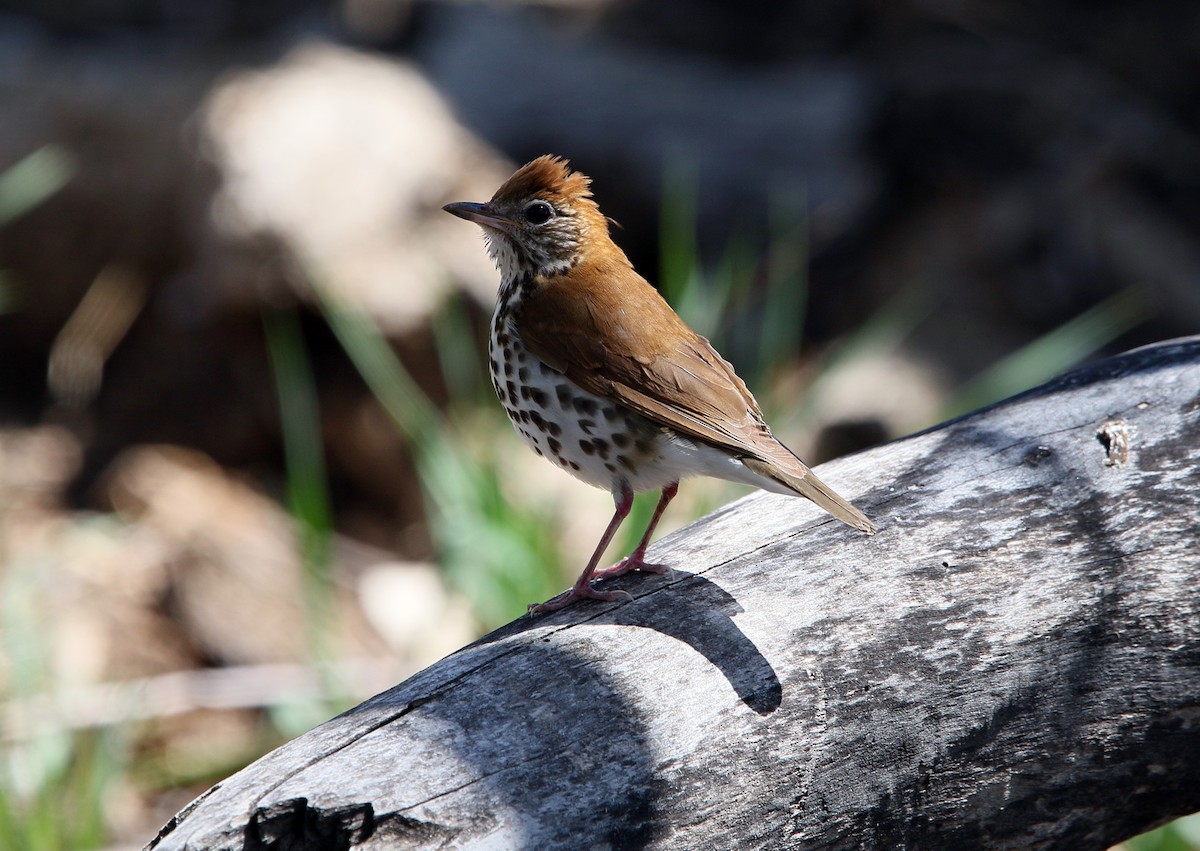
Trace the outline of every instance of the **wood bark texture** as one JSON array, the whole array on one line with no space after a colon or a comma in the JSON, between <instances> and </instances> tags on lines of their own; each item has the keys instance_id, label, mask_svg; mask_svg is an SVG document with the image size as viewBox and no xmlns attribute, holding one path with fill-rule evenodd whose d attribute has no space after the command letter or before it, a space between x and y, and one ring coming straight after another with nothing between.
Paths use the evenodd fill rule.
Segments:
<instances>
[{"instance_id":1,"label":"wood bark texture","mask_svg":"<svg viewBox=\"0 0 1200 851\"><path fill-rule=\"evenodd\" d=\"M264 757L210 790L172 820L148 847L162 849L490 848L991 848L1102 849L1200 804L1200 336L1139 349L1072 373L1032 391L920 434L821 466L819 475L873 518L881 530L870 538L836 522L804 500L756 493L659 542L650 555L674 568L666 576L634 575L615 581L636 599L620 604L581 603L549 616L520 619Z\"/></svg>"}]
</instances>

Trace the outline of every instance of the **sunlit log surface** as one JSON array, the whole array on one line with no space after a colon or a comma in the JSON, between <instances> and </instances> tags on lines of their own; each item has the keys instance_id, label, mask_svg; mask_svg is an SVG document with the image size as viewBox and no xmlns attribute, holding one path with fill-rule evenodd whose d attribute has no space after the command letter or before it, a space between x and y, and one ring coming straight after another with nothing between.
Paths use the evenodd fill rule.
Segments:
<instances>
[{"instance_id":1,"label":"sunlit log surface","mask_svg":"<svg viewBox=\"0 0 1200 851\"><path fill-rule=\"evenodd\" d=\"M629 576L617 581L636 598L625 604L581 604L547 617L519 620L266 756L212 789L169 823L152 848L290 848L1102 848L1200 804L1200 337L1132 351L927 432L821 467L820 476L875 518L881 532L869 538L835 522L805 501L757 493L667 538L650 555L675 569L668 576Z\"/></svg>"}]
</instances>

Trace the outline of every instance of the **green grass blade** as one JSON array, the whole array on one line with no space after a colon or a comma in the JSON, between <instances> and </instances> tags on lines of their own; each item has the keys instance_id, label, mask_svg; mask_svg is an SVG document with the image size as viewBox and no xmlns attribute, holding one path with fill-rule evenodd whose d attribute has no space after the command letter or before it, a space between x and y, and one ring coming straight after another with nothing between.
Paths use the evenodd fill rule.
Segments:
<instances>
[{"instance_id":1,"label":"green grass blade","mask_svg":"<svg viewBox=\"0 0 1200 851\"><path fill-rule=\"evenodd\" d=\"M1194 814L1176 820L1168 824L1125 841L1119 847L1128 851L1200 851L1200 814Z\"/></svg>"},{"instance_id":2,"label":"green grass blade","mask_svg":"<svg viewBox=\"0 0 1200 851\"><path fill-rule=\"evenodd\" d=\"M12 281L9 275L0 269L0 315L13 312L18 309L19 304L21 300L21 291L14 281Z\"/></svg>"},{"instance_id":3,"label":"green grass blade","mask_svg":"<svg viewBox=\"0 0 1200 851\"><path fill-rule=\"evenodd\" d=\"M767 249L766 297L764 302L757 360L758 376L766 375L775 365L798 358L800 351L807 301L809 247L807 210L805 206L806 192L800 192L799 203L777 203L774 207L772 234ZM791 201L795 197L789 193L788 197Z\"/></svg>"},{"instance_id":4,"label":"green grass blade","mask_svg":"<svg viewBox=\"0 0 1200 851\"><path fill-rule=\"evenodd\" d=\"M467 308L461 299L450 299L433 315L433 327L434 341L443 379L452 403L470 404L479 402L491 389L474 341L474 335Z\"/></svg>"},{"instance_id":5,"label":"green grass blade","mask_svg":"<svg viewBox=\"0 0 1200 851\"><path fill-rule=\"evenodd\" d=\"M932 314L935 303L928 290L922 285L914 284L902 289L876 310L855 330L832 347L821 360L818 373L789 405L785 415L794 421L811 421L816 419L815 400L819 398L822 385L843 364L870 353L890 351L899 346L925 320Z\"/></svg>"},{"instance_id":6,"label":"green grass blade","mask_svg":"<svg viewBox=\"0 0 1200 851\"><path fill-rule=\"evenodd\" d=\"M1150 314L1150 308L1139 289L1131 287L1112 296L993 365L967 384L949 407L946 416L957 416L1038 385L1072 367L1145 320Z\"/></svg>"},{"instance_id":7,"label":"green grass blade","mask_svg":"<svg viewBox=\"0 0 1200 851\"><path fill-rule=\"evenodd\" d=\"M374 396L378 399L416 448L424 452L429 451L440 441L439 431L446 427L443 417L400 363L368 316L359 311L344 307L317 289L324 316L343 348L350 357Z\"/></svg>"},{"instance_id":8,"label":"green grass blade","mask_svg":"<svg viewBox=\"0 0 1200 851\"><path fill-rule=\"evenodd\" d=\"M73 160L63 147L51 144L40 148L0 173L0 227L5 225L36 207L67 184L75 171Z\"/></svg>"},{"instance_id":9,"label":"green grass blade","mask_svg":"<svg viewBox=\"0 0 1200 851\"><path fill-rule=\"evenodd\" d=\"M670 161L665 171L660 216L660 267L657 285L664 298L679 310L685 299L691 297L689 291L693 289L698 265L696 170L694 165L679 161Z\"/></svg>"},{"instance_id":10,"label":"green grass blade","mask_svg":"<svg viewBox=\"0 0 1200 851\"><path fill-rule=\"evenodd\" d=\"M309 632L315 658L326 658L332 621L332 563L333 525L315 385L296 312L289 309L264 313L263 322L278 400L285 459L287 503L296 526L300 553L305 570L306 601L311 622Z\"/></svg>"},{"instance_id":11,"label":"green grass blade","mask_svg":"<svg viewBox=\"0 0 1200 851\"><path fill-rule=\"evenodd\" d=\"M462 436L423 393L367 315L348 309L323 294L320 300L329 325L371 390L408 439L418 471L441 564L450 582L469 598L484 626L496 626L523 612L525 604L547 598L556 589L563 562L557 537L558 524L524 506L511 505L504 492L496 453L504 450L488 446L481 457L471 452Z\"/></svg>"}]
</instances>

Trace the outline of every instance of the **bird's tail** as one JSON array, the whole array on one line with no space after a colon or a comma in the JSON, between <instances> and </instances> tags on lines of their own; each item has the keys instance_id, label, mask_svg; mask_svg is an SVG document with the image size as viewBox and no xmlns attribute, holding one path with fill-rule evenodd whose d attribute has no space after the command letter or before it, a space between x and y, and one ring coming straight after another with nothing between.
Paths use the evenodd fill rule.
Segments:
<instances>
[{"instance_id":1,"label":"bird's tail","mask_svg":"<svg viewBox=\"0 0 1200 851\"><path fill-rule=\"evenodd\" d=\"M798 474L774 464L755 458L743 458L742 463L753 472L779 482L797 494L809 499L838 519L867 534L872 535L876 532L875 526L865 515L818 478L810 469L797 459L795 464L788 466L799 467Z\"/></svg>"}]
</instances>

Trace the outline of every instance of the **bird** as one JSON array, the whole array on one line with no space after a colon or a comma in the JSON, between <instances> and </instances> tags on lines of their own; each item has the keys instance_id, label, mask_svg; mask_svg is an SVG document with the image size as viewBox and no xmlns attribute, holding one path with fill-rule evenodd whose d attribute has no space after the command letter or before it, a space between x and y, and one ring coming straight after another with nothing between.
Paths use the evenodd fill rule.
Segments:
<instances>
[{"instance_id":1,"label":"bird","mask_svg":"<svg viewBox=\"0 0 1200 851\"><path fill-rule=\"evenodd\" d=\"M482 227L486 247L502 278L489 331L488 361L492 386L517 432L532 450L580 480L611 492L616 509L582 574L569 590L528 610L535 615L555 611L582 599L613 601L633 599L627 592L597 588L595 581L635 571L666 573L667 566L646 562L646 549L682 478L701 475L752 485L779 494L805 497L853 528L872 535L876 528L864 514L824 483L790 450L774 437L753 394L707 339L688 327L611 238L609 222L592 195L590 177L572 169L568 160L548 153L522 166L485 202L453 202L442 209ZM617 564L600 570L598 564L616 531L631 509L636 492L662 491L646 531L633 551Z\"/></svg>"}]
</instances>

